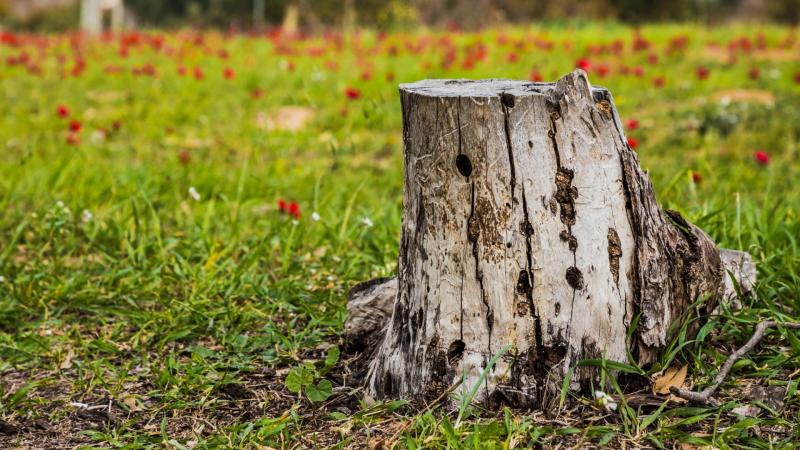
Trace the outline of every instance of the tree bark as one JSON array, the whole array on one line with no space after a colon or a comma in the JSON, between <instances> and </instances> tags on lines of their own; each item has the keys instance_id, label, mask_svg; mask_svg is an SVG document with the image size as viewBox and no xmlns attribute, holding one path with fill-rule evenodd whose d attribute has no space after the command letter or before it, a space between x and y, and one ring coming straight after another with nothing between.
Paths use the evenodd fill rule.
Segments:
<instances>
[{"instance_id":1,"label":"tree bark","mask_svg":"<svg viewBox=\"0 0 800 450\"><path fill-rule=\"evenodd\" d=\"M710 314L719 298L731 297L732 286L725 272L729 268L743 289L750 289L754 275L741 269L752 262L741 251L723 259L710 237L675 212L659 209L651 183L627 143L609 91L590 86L586 73L578 69L552 84L502 80L428 80L400 86L403 120L405 166L402 232L397 280L377 282L357 290L346 326L346 337L371 356L366 386L373 398L399 397L424 401L433 399L461 378L465 381L458 389L466 392L478 383L493 354L508 349L486 375L475 399L493 407L503 404L532 408L549 408L557 398L565 376L571 368L570 390L597 386L597 368L575 366L583 358L602 358L627 363L629 352L641 366L653 361L682 323L693 333L700 325L696 317ZM390 299L394 304L386 326L376 325L387 318Z\"/></svg>"}]
</instances>

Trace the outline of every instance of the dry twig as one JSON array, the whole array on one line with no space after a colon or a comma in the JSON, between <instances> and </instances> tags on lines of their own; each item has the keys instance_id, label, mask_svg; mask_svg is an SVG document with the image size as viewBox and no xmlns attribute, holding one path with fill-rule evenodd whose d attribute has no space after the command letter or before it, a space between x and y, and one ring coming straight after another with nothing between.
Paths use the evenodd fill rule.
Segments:
<instances>
[{"instance_id":1,"label":"dry twig","mask_svg":"<svg viewBox=\"0 0 800 450\"><path fill-rule=\"evenodd\" d=\"M783 323L772 321L764 321L757 325L751 338L740 348L731 354L720 369L712 384L700 392L682 389L675 386L670 388L671 393L676 396L698 404L710 404L714 405L718 403L712 396L717 391L737 360L752 350L760 341L763 337L767 329L777 326L781 326L791 329L800 329L800 323Z\"/></svg>"}]
</instances>

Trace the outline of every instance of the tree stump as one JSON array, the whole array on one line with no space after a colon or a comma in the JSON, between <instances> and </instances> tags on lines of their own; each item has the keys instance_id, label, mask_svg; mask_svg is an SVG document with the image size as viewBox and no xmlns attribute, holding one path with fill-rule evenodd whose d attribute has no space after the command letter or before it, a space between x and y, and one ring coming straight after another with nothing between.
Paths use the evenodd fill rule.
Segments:
<instances>
[{"instance_id":1,"label":"tree stump","mask_svg":"<svg viewBox=\"0 0 800 450\"><path fill-rule=\"evenodd\" d=\"M378 399L393 397L429 401L463 378L463 392L481 383L476 399L494 407L503 404L529 408L549 408L557 399L564 377L571 368L570 389L578 390L597 383L597 367L575 366L581 359L602 358L627 363L629 352L641 366L655 360L676 329L691 320L690 333L699 327L697 318L711 313L718 299L732 296L726 267L744 290L750 288L755 274L748 254L727 251L725 259L710 238L676 212L659 209L652 186L627 142L609 91L589 84L586 73L578 69L552 84L504 80L429 80L401 85L405 166L402 231L397 279L363 284L352 291L345 338L371 357L366 383L369 394ZM507 350L479 381L490 359L503 349Z\"/></svg>"}]
</instances>

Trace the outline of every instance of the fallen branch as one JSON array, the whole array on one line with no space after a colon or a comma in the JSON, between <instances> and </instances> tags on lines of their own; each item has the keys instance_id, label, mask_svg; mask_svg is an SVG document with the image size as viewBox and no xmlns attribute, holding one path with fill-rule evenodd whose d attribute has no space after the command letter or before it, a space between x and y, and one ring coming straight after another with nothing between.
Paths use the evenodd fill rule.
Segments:
<instances>
[{"instance_id":1,"label":"fallen branch","mask_svg":"<svg viewBox=\"0 0 800 450\"><path fill-rule=\"evenodd\" d=\"M676 396L695 403L715 405L719 403L712 397L717 391L737 360L752 350L760 341L763 337L767 329L777 326L782 326L791 329L800 329L800 323L781 323L773 321L764 321L757 325L751 338L740 348L731 354L720 369L712 384L700 392L682 389L675 386L670 388L670 392Z\"/></svg>"}]
</instances>

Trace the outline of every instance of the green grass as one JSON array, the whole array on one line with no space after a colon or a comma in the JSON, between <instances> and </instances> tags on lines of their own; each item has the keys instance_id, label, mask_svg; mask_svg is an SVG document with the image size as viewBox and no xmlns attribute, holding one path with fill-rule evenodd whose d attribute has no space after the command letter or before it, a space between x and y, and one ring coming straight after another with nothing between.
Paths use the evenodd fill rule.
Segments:
<instances>
[{"instance_id":1,"label":"green grass","mask_svg":"<svg viewBox=\"0 0 800 450\"><path fill-rule=\"evenodd\" d=\"M370 31L337 45L318 39L285 43L283 55L270 40L204 33L204 46L195 46L192 32L149 33L166 38L160 52L147 43L131 47L127 59L118 56L119 41L80 43L88 67L79 77L61 76L57 54L67 55L64 72L73 66L68 36L49 36L44 54L29 42L22 48L0 45L2 59L26 51L44 73L40 78L19 65L0 67L0 212L0 420L20 433L0 434L0 448L20 446L162 448L360 447L398 436L385 444L403 447L514 448L533 446L650 446L668 448L684 443L703 448L795 448L800 403L797 393L800 341L795 333L774 329L753 354L741 360L722 389L720 407L637 405L621 402L617 412L607 414L589 398L568 398L569 407L556 416L469 408L467 420L436 407L418 413L400 401L367 406L353 380L334 380L331 399L315 404L283 387L286 374L304 364L320 369L331 345L338 345L349 285L396 271L402 195L402 142L397 83L435 77L528 77L535 68L548 80L570 71L581 56L612 70L603 80L593 71L590 79L611 89L622 118L638 119L639 127L627 134L639 140L639 154L663 205L678 210L709 233L721 246L750 251L758 264L757 296L711 320L698 340L677 340L649 374L669 365L687 364L695 388L707 385L728 353L748 338L757 320L800 321L800 219L800 166L797 162L800 127L800 45L778 49L791 32L784 27L743 25L714 29L696 25L647 26L641 29L660 61L649 64L646 52L631 51L632 29L620 25L598 24L518 28L451 35L429 32L391 34L382 42ZM731 409L749 402L750 385L782 386L783 407L744 420ZM310 107L314 117L298 132L269 128L266 123L282 106ZM747 35L755 46L761 32L769 50L737 53L736 63L725 63L727 42ZM82 122L79 145L68 145L67 120L55 113L62 103ZM463 47L484 41L488 55L472 69L462 68ZM719 101L733 89L748 89L748 96L771 95L774 101ZM624 53L591 55L588 46L624 40ZM277 200L298 201L302 217L296 221L278 211ZM669 40L683 33L691 37L685 52L667 54ZM158 76L134 76L130 70L149 62ZM460 50L452 68L441 66L450 45ZM765 167L753 161L754 150L765 149L772 159ZM620 74L621 64L643 67L644 77ZM555 42L549 52L534 46L536 37ZM354 101L343 94L347 87L359 88L362 96ZM709 67L709 79L697 80L695 68ZM423 45L418 55L406 50L406 42ZM222 77L225 66L236 70L233 81ZM747 77L751 66L761 69L758 81ZM191 72L201 66L206 78L197 82ZM106 65L121 66L122 73L106 74ZM653 87L655 77L665 77L665 87ZM107 407L87 411L74 403ZM691 173L699 173L703 182L693 183ZM713 41L724 50L708 50ZM228 60L216 55L224 47Z\"/></svg>"}]
</instances>

